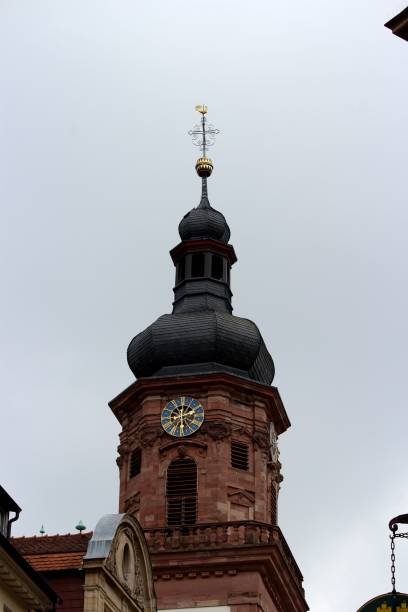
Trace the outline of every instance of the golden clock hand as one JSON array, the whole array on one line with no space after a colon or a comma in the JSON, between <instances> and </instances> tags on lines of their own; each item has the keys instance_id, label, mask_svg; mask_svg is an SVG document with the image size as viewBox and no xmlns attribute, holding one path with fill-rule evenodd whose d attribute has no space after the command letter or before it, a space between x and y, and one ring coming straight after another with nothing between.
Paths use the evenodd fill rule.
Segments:
<instances>
[{"instance_id":1,"label":"golden clock hand","mask_svg":"<svg viewBox=\"0 0 408 612\"><path fill-rule=\"evenodd\" d=\"M182 406L180 410L180 435L183 436L184 434L184 407Z\"/></svg>"},{"instance_id":2,"label":"golden clock hand","mask_svg":"<svg viewBox=\"0 0 408 612\"><path fill-rule=\"evenodd\" d=\"M176 430L178 426L178 424L176 423L174 423L171 428L170 432L172 435L175 434Z\"/></svg>"}]
</instances>

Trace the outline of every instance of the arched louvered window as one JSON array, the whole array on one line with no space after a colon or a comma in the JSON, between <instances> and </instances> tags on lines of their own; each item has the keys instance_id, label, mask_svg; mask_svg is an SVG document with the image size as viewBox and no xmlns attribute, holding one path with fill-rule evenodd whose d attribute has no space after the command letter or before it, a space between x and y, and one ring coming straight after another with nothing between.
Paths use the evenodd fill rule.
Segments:
<instances>
[{"instance_id":1,"label":"arched louvered window","mask_svg":"<svg viewBox=\"0 0 408 612\"><path fill-rule=\"evenodd\" d=\"M195 461L189 458L181 458L173 461L169 466L167 472L167 486L166 490L167 496L167 521L168 525L192 525L196 523L197 517L197 469Z\"/></svg>"}]
</instances>

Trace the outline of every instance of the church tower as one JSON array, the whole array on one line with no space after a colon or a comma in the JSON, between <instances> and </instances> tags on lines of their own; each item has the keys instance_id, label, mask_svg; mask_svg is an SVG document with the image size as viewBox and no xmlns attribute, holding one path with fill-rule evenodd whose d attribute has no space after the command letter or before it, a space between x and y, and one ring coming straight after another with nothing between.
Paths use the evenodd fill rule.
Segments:
<instances>
[{"instance_id":1,"label":"church tower","mask_svg":"<svg viewBox=\"0 0 408 612\"><path fill-rule=\"evenodd\" d=\"M132 340L128 348L128 363L137 380L109 404L121 425L118 463L120 471L120 512L133 512L143 526L150 549L159 610L202 610L216 612L301 612L308 610L302 585L302 575L278 526L278 494L281 480L277 438L291 425L277 389L273 386L274 364L255 322L232 315L230 270L237 260L230 238L230 230L224 216L209 204L207 182L214 165L206 154L217 132L206 120L207 108L199 105L200 123L190 132L202 153L195 166L203 187L200 203L183 217L179 225L180 243L170 252L175 268L173 312L160 317Z\"/></svg>"}]
</instances>

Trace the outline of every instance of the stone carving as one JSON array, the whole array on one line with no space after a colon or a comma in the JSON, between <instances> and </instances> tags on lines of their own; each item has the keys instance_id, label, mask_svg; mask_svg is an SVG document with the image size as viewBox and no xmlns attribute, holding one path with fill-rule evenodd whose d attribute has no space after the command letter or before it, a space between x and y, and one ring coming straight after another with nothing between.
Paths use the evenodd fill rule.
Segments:
<instances>
[{"instance_id":1,"label":"stone carving","mask_svg":"<svg viewBox=\"0 0 408 612\"><path fill-rule=\"evenodd\" d=\"M282 464L278 461L274 462L268 462L268 465L271 471L271 481L278 484L282 482L284 478L282 474L281 475L281 470Z\"/></svg>"},{"instance_id":2,"label":"stone carving","mask_svg":"<svg viewBox=\"0 0 408 612\"><path fill-rule=\"evenodd\" d=\"M193 440L185 440L181 443L177 440L170 442L164 445L159 448L160 455L164 458L168 455L167 454L175 449L180 457L186 457L189 449L197 449L200 456L205 457L207 450L207 444L206 444L195 439Z\"/></svg>"},{"instance_id":3,"label":"stone carving","mask_svg":"<svg viewBox=\"0 0 408 612\"><path fill-rule=\"evenodd\" d=\"M106 567L113 576L119 581L122 586L131 597L136 599L140 607L144 610L144 582L141 570L143 566L143 559L139 547L132 530L127 527L121 528L120 526L115 537L108 557L105 563ZM122 567L123 561L123 551L128 542L130 544L134 555L131 570L131 579L127 580L123 575Z\"/></svg>"},{"instance_id":4,"label":"stone carving","mask_svg":"<svg viewBox=\"0 0 408 612\"><path fill-rule=\"evenodd\" d=\"M265 432L259 431L254 431L252 435L252 439L255 445L257 445L260 449L264 450L269 448L269 440L268 436Z\"/></svg>"},{"instance_id":5,"label":"stone carving","mask_svg":"<svg viewBox=\"0 0 408 612\"><path fill-rule=\"evenodd\" d=\"M252 507L254 504L255 498L254 494L248 492L244 490L236 489L229 488L228 492L228 496L231 502L237 505L248 507Z\"/></svg>"},{"instance_id":6,"label":"stone carving","mask_svg":"<svg viewBox=\"0 0 408 612\"><path fill-rule=\"evenodd\" d=\"M139 437L140 443L142 447L151 447L157 439L164 435L164 431L159 427L143 427L139 432Z\"/></svg>"},{"instance_id":7,"label":"stone carving","mask_svg":"<svg viewBox=\"0 0 408 612\"><path fill-rule=\"evenodd\" d=\"M125 512L131 513L135 513L139 511L140 507L141 500L141 496L140 492L137 492L126 500L124 506Z\"/></svg>"},{"instance_id":8,"label":"stone carving","mask_svg":"<svg viewBox=\"0 0 408 612\"><path fill-rule=\"evenodd\" d=\"M119 544L119 540L116 536L111 547L111 549L107 558L105 564L107 568L113 576L118 577L117 564L117 552Z\"/></svg>"},{"instance_id":9,"label":"stone carving","mask_svg":"<svg viewBox=\"0 0 408 612\"><path fill-rule=\"evenodd\" d=\"M250 433L246 427L242 426L235 426L233 429L233 433L239 436L245 436L250 439L252 439L251 433Z\"/></svg>"},{"instance_id":10,"label":"stone carving","mask_svg":"<svg viewBox=\"0 0 408 612\"><path fill-rule=\"evenodd\" d=\"M130 610L144 612L156 612L156 604L153 583L153 578L146 541L141 527L136 518L129 513L124 514L104 515L99 521L88 546L87 554L84 559L85 589L85 600L84 609L96 612L106 612L106 608L120 612L126 612ZM96 588L100 593L101 597L97 596ZM86 572L89 567L92 572ZM133 497L137 500L137 493ZM135 500L129 499L128 503Z\"/></svg>"},{"instance_id":11,"label":"stone carving","mask_svg":"<svg viewBox=\"0 0 408 612\"><path fill-rule=\"evenodd\" d=\"M116 463L120 469L123 464L125 459L129 451L128 446L126 443L122 443L117 447L117 451L119 455L116 460Z\"/></svg>"},{"instance_id":12,"label":"stone carving","mask_svg":"<svg viewBox=\"0 0 408 612\"><path fill-rule=\"evenodd\" d=\"M126 526L123 530L124 535L129 539L132 544L133 551L135 556L134 559L134 569L133 579L131 585L126 582L124 586L137 601L142 609L144 609L144 599L143 595L144 591L144 583L141 571L141 567L143 567L143 560L139 546L134 536L134 532Z\"/></svg>"},{"instance_id":13,"label":"stone carving","mask_svg":"<svg viewBox=\"0 0 408 612\"><path fill-rule=\"evenodd\" d=\"M207 421L202 425L201 429L202 433L208 434L213 440L218 441L230 436L231 434L231 425L223 421Z\"/></svg>"}]
</instances>

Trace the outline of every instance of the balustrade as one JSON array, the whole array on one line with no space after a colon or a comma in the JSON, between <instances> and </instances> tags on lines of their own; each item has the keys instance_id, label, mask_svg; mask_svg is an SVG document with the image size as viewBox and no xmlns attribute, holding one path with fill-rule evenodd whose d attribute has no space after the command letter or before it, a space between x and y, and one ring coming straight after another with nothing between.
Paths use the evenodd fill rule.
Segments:
<instances>
[{"instance_id":1,"label":"balustrade","mask_svg":"<svg viewBox=\"0 0 408 612\"><path fill-rule=\"evenodd\" d=\"M226 523L206 523L174 527L149 528L144 530L147 542L152 552L157 552L177 550L194 550L240 546L264 546L274 544L278 545L288 565L300 584L302 583L302 576L285 539L279 527L255 521L234 521Z\"/></svg>"}]
</instances>

